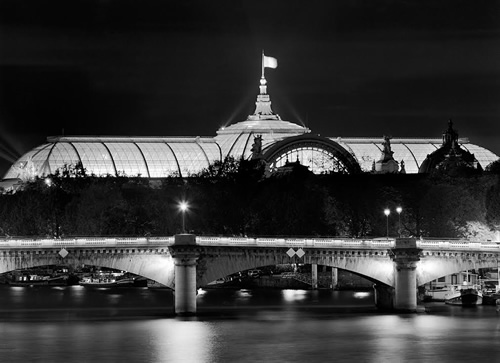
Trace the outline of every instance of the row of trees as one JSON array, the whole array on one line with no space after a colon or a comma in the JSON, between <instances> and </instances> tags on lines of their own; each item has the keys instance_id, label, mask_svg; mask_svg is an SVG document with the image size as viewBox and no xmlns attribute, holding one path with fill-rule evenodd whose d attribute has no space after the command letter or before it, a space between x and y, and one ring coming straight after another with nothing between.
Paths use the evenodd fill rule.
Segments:
<instances>
[{"instance_id":1,"label":"row of trees","mask_svg":"<svg viewBox=\"0 0 500 363\"><path fill-rule=\"evenodd\" d=\"M150 180L146 178L108 177L89 176L81 165L65 168L46 178L27 182L20 191L0 195L0 235L58 237L120 235L140 236L149 235L172 235L181 231L182 221L178 203L186 200L190 206L185 215L186 228L197 234L213 235L282 236L319 236L384 237L389 222L389 235L444 237L472 237L492 239L493 231L500 229L500 187L499 174L491 171L485 173L450 177L446 174L344 175L335 174L318 176L299 168L265 178L258 163L240 162L230 159L222 163L215 163L198 175L187 179L173 177L161 180ZM392 211L387 220L383 212L387 207ZM396 212L397 205L404 209L399 216Z\"/></svg>"}]
</instances>

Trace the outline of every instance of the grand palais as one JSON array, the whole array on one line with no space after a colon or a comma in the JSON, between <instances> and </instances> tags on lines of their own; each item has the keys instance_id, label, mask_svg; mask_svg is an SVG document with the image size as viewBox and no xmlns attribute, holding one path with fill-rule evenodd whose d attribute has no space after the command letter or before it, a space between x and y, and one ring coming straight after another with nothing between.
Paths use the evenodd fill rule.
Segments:
<instances>
[{"instance_id":1,"label":"grand palais","mask_svg":"<svg viewBox=\"0 0 500 363\"><path fill-rule=\"evenodd\" d=\"M482 169L499 158L496 154L454 133L450 121L449 129L435 138L390 138L368 138L362 137L348 138L319 136L307 128L293 122L284 120L272 110L270 96L267 91L267 82L263 74L259 84L260 91L257 97L255 111L244 120L217 130L216 136L200 137L164 137L156 136L144 137L122 136L50 136L45 143L34 148L23 155L13 164L4 176L1 184L6 188L22 181L49 175L65 165L74 165L81 162L87 173L99 176L138 176L148 178L163 178L171 176L189 177L198 173L215 161L224 161L229 155L237 160L250 159L258 155L264 161L271 172L283 166L288 162L299 162L315 174L338 173L376 172L376 163L392 155L396 167L392 171L410 173L428 172L428 155L439 155L451 131L453 138L453 147L469 158L474 167Z\"/></svg>"}]
</instances>

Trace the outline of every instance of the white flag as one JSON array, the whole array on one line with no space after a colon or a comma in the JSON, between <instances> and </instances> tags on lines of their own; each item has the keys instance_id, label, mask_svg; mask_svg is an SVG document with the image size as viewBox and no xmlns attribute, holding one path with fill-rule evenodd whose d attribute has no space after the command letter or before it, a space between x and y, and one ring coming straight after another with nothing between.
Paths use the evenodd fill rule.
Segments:
<instances>
[{"instance_id":1,"label":"white flag","mask_svg":"<svg viewBox=\"0 0 500 363\"><path fill-rule=\"evenodd\" d=\"M277 60L277 59L273 57L269 57L264 55L263 58L263 65L264 67L273 68L277 68L278 65Z\"/></svg>"}]
</instances>

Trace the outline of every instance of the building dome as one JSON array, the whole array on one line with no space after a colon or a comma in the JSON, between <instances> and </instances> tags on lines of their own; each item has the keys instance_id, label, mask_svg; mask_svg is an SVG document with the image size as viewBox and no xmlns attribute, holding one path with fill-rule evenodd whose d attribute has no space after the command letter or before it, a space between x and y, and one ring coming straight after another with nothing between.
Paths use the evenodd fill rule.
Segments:
<instances>
[{"instance_id":1,"label":"building dome","mask_svg":"<svg viewBox=\"0 0 500 363\"><path fill-rule=\"evenodd\" d=\"M236 159L248 159L251 155L251 149L253 138L257 136L261 136L262 142L262 149L288 137L309 133L309 129L291 122L282 120L279 115L272 112L270 97L267 93L266 79L263 76L260 81L260 93L257 97L256 106L254 113L248 116L246 120L220 129L217 132L215 140L220 146L224 155L232 156Z\"/></svg>"},{"instance_id":2,"label":"building dome","mask_svg":"<svg viewBox=\"0 0 500 363\"><path fill-rule=\"evenodd\" d=\"M442 146L438 149L427 156L419 169L419 173L428 173L434 170L441 170L448 173L452 173L459 169L482 170L483 168L479 162L472 153L460 146L458 134L453 128L453 123L450 119L448 122L448 129L444 131L442 141Z\"/></svg>"}]
</instances>

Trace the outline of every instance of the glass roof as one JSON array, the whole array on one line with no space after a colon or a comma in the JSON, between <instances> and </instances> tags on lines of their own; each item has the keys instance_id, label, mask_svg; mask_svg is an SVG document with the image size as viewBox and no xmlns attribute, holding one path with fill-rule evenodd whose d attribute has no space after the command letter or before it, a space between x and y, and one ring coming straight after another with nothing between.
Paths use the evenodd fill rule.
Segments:
<instances>
[{"instance_id":1,"label":"glass roof","mask_svg":"<svg viewBox=\"0 0 500 363\"><path fill-rule=\"evenodd\" d=\"M309 133L310 129L282 119L272 112L266 84L261 78L255 112L246 120L218 129L216 137L154 137L100 136L73 136L49 137L46 144L38 146L29 151L13 164L3 179L25 179L49 174L66 165L71 165L81 161L87 172L98 176L113 175L139 176L153 178L167 177L172 175L189 176L199 172L217 160L221 161L229 155L237 159L249 159L255 136L261 135L263 152L277 142L290 137ZM442 138L438 139L391 139L391 148L395 160L400 163L404 161L406 173L417 173L426 156L442 146ZM371 171L374 164L381 157L384 139L380 138L330 138L348 151L359 162L362 171ZM475 155L483 169L493 161L498 160L498 156L486 149L469 143L467 139L458 139L463 147ZM289 155L309 159L311 164L317 162L324 163L314 155L323 155L324 146L319 143L308 148L302 148L298 145L292 150L287 151Z\"/></svg>"},{"instance_id":2,"label":"glass roof","mask_svg":"<svg viewBox=\"0 0 500 363\"><path fill-rule=\"evenodd\" d=\"M499 159L499 157L490 151L480 146L472 144L462 144L461 146L468 151L473 154L478 161L481 165L483 169L491 163Z\"/></svg>"},{"instance_id":3,"label":"glass roof","mask_svg":"<svg viewBox=\"0 0 500 363\"><path fill-rule=\"evenodd\" d=\"M47 175L64 166L81 162L88 172L98 176L111 175L122 175L158 178L176 175L189 176L200 171L216 160L221 160L227 155L232 155L237 159L250 157L253 140L254 133L243 132L237 133L218 134L215 138L204 138L116 137L70 137L48 138L48 143L36 147L25 154L9 169L4 179L18 178L23 179ZM406 173L416 173L427 155L441 147L442 139L391 139L391 147L395 160L399 162L404 161ZM374 162L379 161L383 148L383 138L331 138L331 140L337 142L356 158L363 171L371 171ZM462 142L461 146L475 155L483 169L492 162L498 160L498 156L483 147L466 142ZM292 135L286 132L282 133L278 132L262 133L262 146L263 150L277 142Z\"/></svg>"},{"instance_id":4,"label":"glass roof","mask_svg":"<svg viewBox=\"0 0 500 363\"><path fill-rule=\"evenodd\" d=\"M390 139L394 159L399 163L404 160L406 173L418 173L419 168L428 155L440 148L442 145L442 139ZM373 162L379 161L383 149L382 138L373 139L365 138L351 138L347 139L339 138L332 138L332 140L337 142L356 157L363 171L372 171ZM475 155L476 158L483 169L492 162L500 159L497 155L486 149L474 144L468 143L467 139L462 139L461 146Z\"/></svg>"},{"instance_id":5,"label":"glass roof","mask_svg":"<svg viewBox=\"0 0 500 363\"><path fill-rule=\"evenodd\" d=\"M89 174L100 176L111 175L137 176L154 178L167 177L173 175L179 175L188 176L205 168L212 162L221 159L221 151L219 146L211 139L190 138L166 139L154 138L149 139L143 138L109 137L105 138L77 137L55 139L51 142L37 147L22 156L8 171L4 178L22 178L47 175L66 165L73 165L80 161Z\"/></svg>"}]
</instances>

